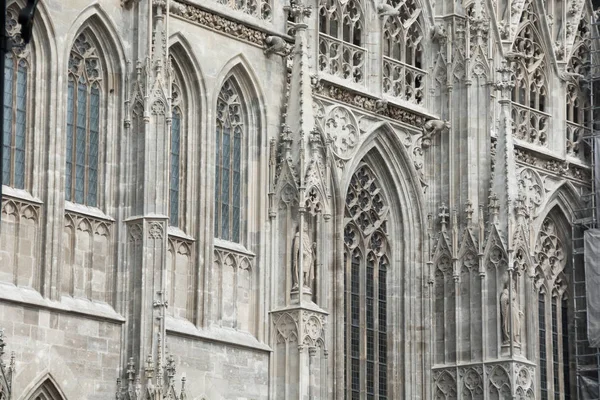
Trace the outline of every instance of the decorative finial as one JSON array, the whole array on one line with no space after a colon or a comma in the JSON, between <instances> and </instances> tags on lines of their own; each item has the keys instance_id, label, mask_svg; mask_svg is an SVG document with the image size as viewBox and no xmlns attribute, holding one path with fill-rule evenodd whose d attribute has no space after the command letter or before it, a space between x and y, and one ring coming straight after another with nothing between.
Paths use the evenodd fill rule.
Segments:
<instances>
[{"instance_id":1,"label":"decorative finial","mask_svg":"<svg viewBox=\"0 0 600 400\"><path fill-rule=\"evenodd\" d=\"M474 211L472 202L469 199L468 201L467 199L465 212L467 221L467 227L471 227L472 223L472 220Z\"/></svg>"},{"instance_id":2,"label":"decorative finial","mask_svg":"<svg viewBox=\"0 0 600 400\"><path fill-rule=\"evenodd\" d=\"M442 227L442 231L446 231L447 225L447 218L449 217L448 208L444 202L440 207L440 212L438 215L440 218L440 223Z\"/></svg>"}]
</instances>

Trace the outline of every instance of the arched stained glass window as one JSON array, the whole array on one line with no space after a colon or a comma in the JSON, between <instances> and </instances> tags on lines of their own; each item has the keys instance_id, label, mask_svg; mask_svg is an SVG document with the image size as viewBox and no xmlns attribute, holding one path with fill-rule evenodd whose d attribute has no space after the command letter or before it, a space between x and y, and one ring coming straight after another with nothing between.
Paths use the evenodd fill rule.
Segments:
<instances>
[{"instance_id":1,"label":"arched stained glass window","mask_svg":"<svg viewBox=\"0 0 600 400\"><path fill-rule=\"evenodd\" d=\"M229 78L224 83L219 94L217 105L215 169L215 219L214 228L216 237L222 239L235 242L240 242L241 220L242 170L242 142L246 127L243 102L234 78Z\"/></svg>"},{"instance_id":2,"label":"arched stained glass window","mask_svg":"<svg viewBox=\"0 0 600 400\"><path fill-rule=\"evenodd\" d=\"M346 399L360 399L362 393L366 393L369 399L383 400L388 398L388 363L387 292L389 261L389 253L387 233L387 224L389 209L385 197L373 172L366 164L362 164L352 177L346 198L345 257L345 364Z\"/></svg>"},{"instance_id":3,"label":"arched stained glass window","mask_svg":"<svg viewBox=\"0 0 600 400\"><path fill-rule=\"evenodd\" d=\"M563 240L559 236L558 226L552 217L546 217L543 221L536 245L536 286L538 290L538 359L540 375L540 389L541 399L569 399L571 394L571 374L569 366L570 359L569 342L569 328L568 323L571 313L568 306L569 281L566 269L568 259L563 244Z\"/></svg>"},{"instance_id":4,"label":"arched stained glass window","mask_svg":"<svg viewBox=\"0 0 600 400\"><path fill-rule=\"evenodd\" d=\"M11 50L6 53L4 76L4 103L3 140L3 155L2 184L20 189L25 189L26 163L28 87L29 61L29 47L25 48L18 46L13 46ZM17 11L10 7L6 13L6 35L16 43L21 43L20 27L17 23Z\"/></svg>"},{"instance_id":5,"label":"arched stained glass window","mask_svg":"<svg viewBox=\"0 0 600 400\"><path fill-rule=\"evenodd\" d=\"M101 64L96 47L90 39L90 35L87 31L78 35L71 50L69 62L67 106L67 131L65 191L65 200L94 207L98 204L98 189L100 126L100 109L102 90L102 71Z\"/></svg>"}]
</instances>

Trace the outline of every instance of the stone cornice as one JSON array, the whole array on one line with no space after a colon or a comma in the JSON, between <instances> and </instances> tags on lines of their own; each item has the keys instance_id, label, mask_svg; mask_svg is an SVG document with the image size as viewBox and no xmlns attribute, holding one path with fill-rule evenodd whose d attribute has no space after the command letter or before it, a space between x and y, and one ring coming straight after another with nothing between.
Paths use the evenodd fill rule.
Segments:
<instances>
[{"instance_id":1,"label":"stone cornice","mask_svg":"<svg viewBox=\"0 0 600 400\"><path fill-rule=\"evenodd\" d=\"M569 161L547 155L542 155L528 149L520 147L515 147L514 151L517 164L532 166L551 175L572 180L585 185L591 185L591 175L589 169L584 168L569 162Z\"/></svg>"},{"instance_id":2,"label":"stone cornice","mask_svg":"<svg viewBox=\"0 0 600 400\"><path fill-rule=\"evenodd\" d=\"M249 43L258 47L264 47L265 39L271 35L279 36L288 42L293 42L292 38L287 35L254 25L247 22L243 22L221 15L216 11L205 9L198 5L177 1L172 1L171 10L171 15L181 18L189 22L201 25L209 29L226 35Z\"/></svg>"},{"instance_id":3,"label":"stone cornice","mask_svg":"<svg viewBox=\"0 0 600 400\"><path fill-rule=\"evenodd\" d=\"M421 130L427 120L432 119L433 117L389 103L387 101L353 91L347 88L341 87L330 82L320 80L314 90L314 94L320 96L345 103L349 105L357 107L369 112L389 118L415 127Z\"/></svg>"}]
</instances>

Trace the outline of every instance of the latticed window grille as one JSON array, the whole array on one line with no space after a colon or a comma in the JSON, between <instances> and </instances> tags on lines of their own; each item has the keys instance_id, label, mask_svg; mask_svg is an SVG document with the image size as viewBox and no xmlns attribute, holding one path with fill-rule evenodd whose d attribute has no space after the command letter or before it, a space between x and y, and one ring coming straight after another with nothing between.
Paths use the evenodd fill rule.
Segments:
<instances>
[{"instance_id":1,"label":"latticed window grille","mask_svg":"<svg viewBox=\"0 0 600 400\"><path fill-rule=\"evenodd\" d=\"M180 211L180 202L182 158L182 142L183 114L182 110L180 85L175 81L172 86L172 122L171 127L170 150L169 201L169 221L171 226L179 227Z\"/></svg>"},{"instance_id":2,"label":"latticed window grille","mask_svg":"<svg viewBox=\"0 0 600 400\"><path fill-rule=\"evenodd\" d=\"M237 10L263 20L270 21L272 20L272 9L271 2L267 0L217 0L217 2L226 5L232 9Z\"/></svg>"},{"instance_id":3,"label":"latticed window grille","mask_svg":"<svg viewBox=\"0 0 600 400\"><path fill-rule=\"evenodd\" d=\"M538 16L533 8L533 2L529 1L522 15L517 36L513 45L513 51L523 56L516 61L515 84L512 95L512 101L513 135L520 139L536 145L547 146L548 142L548 129L549 115L546 113L547 109L548 91L546 73L547 69L545 55L540 41L541 36L538 29Z\"/></svg>"},{"instance_id":4,"label":"latticed window grille","mask_svg":"<svg viewBox=\"0 0 600 400\"><path fill-rule=\"evenodd\" d=\"M363 47L364 12L360 0L319 0L319 70L342 79L361 84L364 83L366 51Z\"/></svg>"},{"instance_id":5,"label":"latticed window grille","mask_svg":"<svg viewBox=\"0 0 600 400\"><path fill-rule=\"evenodd\" d=\"M569 399L571 394L570 373L569 363L570 357L568 336L569 330L568 321L572 314L568 306L569 283L566 268L567 259L563 242L559 236L558 227L553 217L545 217L536 243L535 258L536 265L535 284L538 291L538 352L538 359L540 374L541 399Z\"/></svg>"},{"instance_id":6,"label":"latticed window grille","mask_svg":"<svg viewBox=\"0 0 600 400\"><path fill-rule=\"evenodd\" d=\"M102 68L97 48L91 39L92 35L88 32L82 32L76 38L69 57L67 109L67 130L65 192L65 200L90 206L98 206L99 145L100 147L100 108L103 89Z\"/></svg>"},{"instance_id":7,"label":"latticed window grille","mask_svg":"<svg viewBox=\"0 0 600 400\"><path fill-rule=\"evenodd\" d=\"M383 89L384 93L419 105L423 103L424 97L425 72L423 68L423 31L419 23L419 18L421 11L415 0L402 1L398 0L388 0L387 4L393 7L399 11L398 15L384 17L383 40Z\"/></svg>"},{"instance_id":8,"label":"latticed window grille","mask_svg":"<svg viewBox=\"0 0 600 400\"><path fill-rule=\"evenodd\" d=\"M366 393L367 398L381 400L388 399L388 364L387 291L390 249L387 234L387 224L389 213L388 203L374 173L366 164L361 164L351 179L346 198L345 218L347 222L344 235L345 247L345 366L346 398L355 399L363 398L360 393Z\"/></svg>"},{"instance_id":9,"label":"latticed window grille","mask_svg":"<svg viewBox=\"0 0 600 400\"><path fill-rule=\"evenodd\" d=\"M23 47L19 32L20 28L17 22L17 10L11 7L6 12L6 34L15 45L6 54L4 77L4 110L3 133L4 137L3 156L3 169L2 184L24 190L26 182L26 156L28 137L27 129L28 109L28 85L30 69L30 54L28 49Z\"/></svg>"},{"instance_id":10,"label":"latticed window grille","mask_svg":"<svg viewBox=\"0 0 600 400\"><path fill-rule=\"evenodd\" d=\"M223 85L219 94L217 105L216 144L215 162L216 166L215 175L215 237L235 242L240 242L241 219L242 173L242 140L247 132L246 119L244 112L244 106L238 86L233 78L229 78Z\"/></svg>"}]
</instances>

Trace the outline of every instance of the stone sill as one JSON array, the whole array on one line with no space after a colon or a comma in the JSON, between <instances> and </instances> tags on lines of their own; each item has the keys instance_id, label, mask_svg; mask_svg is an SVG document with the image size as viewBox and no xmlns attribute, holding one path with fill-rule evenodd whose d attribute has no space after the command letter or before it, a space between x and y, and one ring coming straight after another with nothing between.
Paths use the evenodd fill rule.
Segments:
<instances>
[{"instance_id":1,"label":"stone sill","mask_svg":"<svg viewBox=\"0 0 600 400\"><path fill-rule=\"evenodd\" d=\"M231 251L251 257L255 257L256 255L241 244L224 240L218 238L214 238L214 242L213 243L215 247L219 249Z\"/></svg>"},{"instance_id":2,"label":"stone sill","mask_svg":"<svg viewBox=\"0 0 600 400\"><path fill-rule=\"evenodd\" d=\"M170 333L179 336L187 337L187 338L204 340L232 346L245 348L262 352L272 352L271 347L257 340L254 336L249 333L240 331L230 328L226 328L214 326L204 329L197 327L189 321L168 316L166 317L166 330Z\"/></svg>"},{"instance_id":3,"label":"stone sill","mask_svg":"<svg viewBox=\"0 0 600 400\"><path fill-rule=\"evenodd\" d=\"M101 210L95 207L90 207L85 205L69 202L71 201L65 201L65 211L89 217L100 219L111 222L115 221L113 218L107 215Z\"/></svg>"},{"instance_id":4,"label":"stone sill","mask_svg":"<svg viewBox=\"0 0 600 400\"><path fill-rule=\"evenodd\" d=\"M16 199L24 201L28 203L38 204L40 205L44 203L41 200L31 195L28 191L21 189L16 189L2 184L2 196L10 197Z\"/></svg>"},{"instance_id":5,"label":"stone sill","mask_svg":"<svg viewBox=\"0 0 600 400\"><path fill-rule=\"evenodd\" d=\"M36 307L50 311L68 314L76 314L98 320L102 320L117 323L123 323L126 319L119 314L108 304L84 299L73 298L63 295L61 301L54 301L44 298L40 293L33 289L27 288L17 287L11 284L4 283L0 283L0 301L9 302L31 307Z\"/></svg>"},{"instance_id":6,"label":"stone sill","mask_svg":"<svg viewBox=\"0 0 600 400\"><path fill-rule=\"evenodd\" d=\"M173 226L168 226L167 231L168 236L177 238L189 241L194 241L196 240L192 237L186 234L185 232L178 228Z\"/></svg>"}]
</instances>

